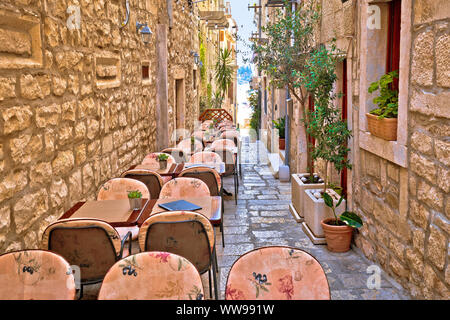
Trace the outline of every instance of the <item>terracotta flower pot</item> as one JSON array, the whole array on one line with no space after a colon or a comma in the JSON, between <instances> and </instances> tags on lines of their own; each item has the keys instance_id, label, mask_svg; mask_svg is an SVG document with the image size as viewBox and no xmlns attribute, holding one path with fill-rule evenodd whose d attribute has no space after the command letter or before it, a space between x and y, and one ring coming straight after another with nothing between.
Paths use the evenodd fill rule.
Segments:
<instances>
[{"instance_id":1,"label":"terracotta flower pot","mask_svg":"<svg viewBox=\"0 0 450 320\"><path fill-rule=\"evenodd\" d=\"M351 241L352 237L353 228L349 226L345 225L339 225L339 226L327 224L331 222L334 223L335 219L333 218L329 218L321 221L321 224L324 231L328 250L332 252L347 252L350 248Z\"/></svg>"},{"instance_id":2,"label":"terracotta flower pot","mask_svg":"<svg viewBox=\"0 0 450 320\"><path fill-rule=\"evenodd\" d=\"M283 138L279 138L279 149L281 150L285 150L285 139Z\"/></svg>"},{"instance_id":3,"label":"terracotta flower pot","mask_svg":"<svg viewBox=\"0 0 450 320\"><path fill-rule=\"evenodd\" d=\"M381 138L388 141L397 141L397 125L398 121L397 118L390 118L378 119L378 116L370 114L371 113L366 113L368 128L369 132L373 135Z\"/></svg>"}]
</instances>

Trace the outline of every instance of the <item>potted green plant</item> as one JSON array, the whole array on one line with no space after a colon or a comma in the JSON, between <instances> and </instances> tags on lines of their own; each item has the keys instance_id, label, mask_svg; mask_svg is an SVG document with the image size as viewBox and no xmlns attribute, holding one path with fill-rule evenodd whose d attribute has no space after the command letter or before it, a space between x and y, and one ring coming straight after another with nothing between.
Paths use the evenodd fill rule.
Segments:
<instances>
[{"instance_id":1,"label":"potted green plant","mask_svg":"<svg viewBox=\"0 0 450 320\"><path fill-rule=\"evenodd\" d=\"M323 196L326 206L332 210L334 218L328 218L321 221L321 224L324 231L328 250L332 252L345 252L350 249L352 234L354 228L360 228L363 224L362 220L356 213L349 211L345 211L338 217L336 213L336 209L343 201L344 197L342 195L336 205L332 197L328 193L324 193Z\"/></svg>"},{"instance_id":2,"label":"potted green plant","mask_svg":"<svg viewBox=\"0 0 450 320\"><path fill-rule=\"evenodd\" d=\"M366 114L369 132L373 135L389 141L393 141L397 140L397 128L398 106L398 91L394 87L394 80L399 76L398 71L394 71L382 76L379 80L371 83L367 92L372 93L379 91L379 95L372 100L378 107Z\"/></svg>"},{"instance_id":3,"label":"potted green plant","mask_svg":"<svg viewBox=\"0 0 450 320\"><path fill-rule=\"evenodd\" d=\"M142 201L142 194L140 191L136 190L134 191L129 191L128 193L128 197L130 205L130 209L135 210L139 210L141 209Z\"/></svg>"},{"instance_id":4,"label":"potted green plant","mask_svg":"<svg viewBox=\"0 0 450 320\"><path fill-rule=\"evenodd\" d=\"M166 169L167 167L167 161L169 157L170 156L164 153L160 153L157 158L159 162L160 168L162 170Z\"/></svg>"},{"instance_id":5,"label":"potted green plant","mask_svg":"<svg viewBox=\"0 0 450 320\"><path fill-rule=\"evenodd\" d=\"M276 129L278 129L279 137L279 149L281 150L285 150L285 118L283 117L277 120L273 120L273 123Z\"/></svg>"},{"instance_id":6,"label":"potted green plant","mask_svg":"<svg viewBox=\"0 0 450 320\"><path fill-rule=\"evenodd\" d=\"M322 220L333 217L333 213L325 203L325 194L331 196L332 202L343 204L338 210L338 215L344 211L340 208L345 207L345 200L336 191L331 188L331 176L329 166L333 166L338 174L345 168L352 168L347 156L349 151L347 144L351 134L346 122L342 120L341 110L334 101L341 95L335 92L335 83L337 76L335 71L336 65L340 58L333 45L332 51L324 47L313 51L311 58L308 62L309 68L312 74L317 74L317 77L311 77L311 90L314 89L314 109L309 112L308 117L310 122L307 131L316 140L311 154L313 161L321 160L323 164L323 185L321 189L309 189L305 191L304 200L304 219L303 228L312 241L317 244L326 243L326 238L321 224Z\"/></svg>"}]
</instances>

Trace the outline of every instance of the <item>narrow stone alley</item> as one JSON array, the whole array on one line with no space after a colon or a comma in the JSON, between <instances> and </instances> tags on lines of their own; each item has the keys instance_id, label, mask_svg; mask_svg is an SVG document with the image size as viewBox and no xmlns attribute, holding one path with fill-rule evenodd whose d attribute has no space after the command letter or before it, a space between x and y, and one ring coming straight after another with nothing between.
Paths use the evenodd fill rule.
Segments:
<instances>
[{"instance_id":1,"label":"narrow stone alley","mask_svg":"<svg viewBox=\"0 0 450 320\"><path fill-rule=\"evenodd\" d=\"M328 251L325 245L314 245L302 230L301 224L296 222L289 211L289 205L291 197L291 187L290 182L284 183L274 178L268 163L267 151L262 143L258 142L251 143L248 136L244 136L242 141L242 179L240 183L237 205L233 196L226 198L224 218L225 248L223 248L220 231L216 233L218 261L220 272L220 299L224 299L227 276L233 263L243 254L256 248L272 245L281 245L290 246L302 249L311 254L318 260L326 272L331 292L331 299L394 299L398 300L409 299L408 295L401 286L391 279L381 271L381 286L380 290L368 289L367 280L374 272L367 273L368 266L374 265L354 248L347 253L332 253ZM233 190L233 177L225 178L225 185L228 190ZM204 282L207 287L207 275Z\"/></svg>"}]
</instances>

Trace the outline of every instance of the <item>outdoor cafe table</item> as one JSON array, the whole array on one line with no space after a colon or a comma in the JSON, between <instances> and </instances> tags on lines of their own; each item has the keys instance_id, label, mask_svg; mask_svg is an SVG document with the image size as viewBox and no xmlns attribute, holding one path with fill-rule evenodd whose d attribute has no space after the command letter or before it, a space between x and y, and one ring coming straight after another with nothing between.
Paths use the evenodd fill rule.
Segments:
<instances>
[{"instance_id":1,"label":"outdoor cafe table","mask_svg":"<svg viewBox=\"0 0 450 320\"><path fill-rule=\"evenodd\" d=\"M191 167L204 166L209 167L216 170L221 176L225 173L225 166L223 162L217 163L174 163L167 169L163 171L159 170L159 171L149 166L140 164L131 166L128 170L137 169L146 169L150 170L155 171L162 176L170 176L174 178L178 177L181 172L185 169Z\"/></svg>"},{"instance_id":2,"label":"outdoor cafe table","mask_svg":"<svg viewBox=\"0 0 450 320\"><path fill-rule=\"evenodd\" d=\"M220 196L212 196L210 197L195 198L161 199L142 199L142 210L130 210L125 203L129 203L128 199L122 200L108 200L96 201L78 202L61 216L58 220L79 218L90 219L97 219L105 221L115 227L126 227L141 226L150 215L167 211L156 204L158 203L165 203L178 200L185 200L199 205L203 209L196 211L203 214L209 218L212 224L216 225L221 223L222 202Z\"/></svg>"},{"instance_id":3,"label":"outdoor cafe table","mask_svg":"<svg viewBox=\"0 0 450 320\"><path fill-rule=\"evenodd\" d=\"M159 204L163 204L179 200L184 200L194 204L202 208L194 212L200 213L207 217L214 226L220 224L222 217L222 200L220 196L207 196L205 197L197 197L175 198L169 198L153 200L154 201L153 208L150 215L153 215L158 213L167 212L168 210L160 207Z\"/></svg>"},{"instance_id":4,"label":"outdoor cafe table","mask_svg":"<svg viewBox=\"0 0 450 320\"><path fill-rule=\"evenodd\" d=\"M142 199L142 205L140 210L130 210L129 199L124 199L122 200L104 200L98 201L96 200L76 203L76 204L62 215L58 220L65 219L73 219L77 218L92 219L97 219L105 221L112 225L114 227L132 227L138 225L144 219L149 216L153 207L155 201L153 201L146 199Z\"/></svg>"}]
</instances>

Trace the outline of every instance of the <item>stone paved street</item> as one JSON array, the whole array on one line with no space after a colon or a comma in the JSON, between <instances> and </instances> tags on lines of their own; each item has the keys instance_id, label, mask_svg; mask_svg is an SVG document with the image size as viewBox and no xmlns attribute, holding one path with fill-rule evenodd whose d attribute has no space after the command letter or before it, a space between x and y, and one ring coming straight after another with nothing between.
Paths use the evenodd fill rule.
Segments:
<instances>
[{"instance_id":1,"label":"stone paved street","mask_svg":"<svg viewBox=\"0 0 450 320\"><path fill-rule=\"evenodd\" d=\"M248 137L244 137L242 158L244 163L242 167L243 174L240 186L237 205L233 197L226 199L224 220L225 248L222 247L220 231L216 233L217 242L218 262L220 270L220 284L221 296L223 300L227 276L232 265L239 256L255 248L271 245L284 245L291 246L305 250L317 258L326 272L330 287L332 299L410 299L401 287L382 273L381 290L368 290L366 283L370 275L366 271L371 262L366 259L353 249L346 253L331 253L327 250L325 245L314 245L302 230L301 225L295 221L288 209L291 191L290 183L282 183L274 178L267 162L267 155L262 144L250 143ZM233 178L227 178L225 184L228 190L233 190Z\"/></svg>"}]
</instances>

